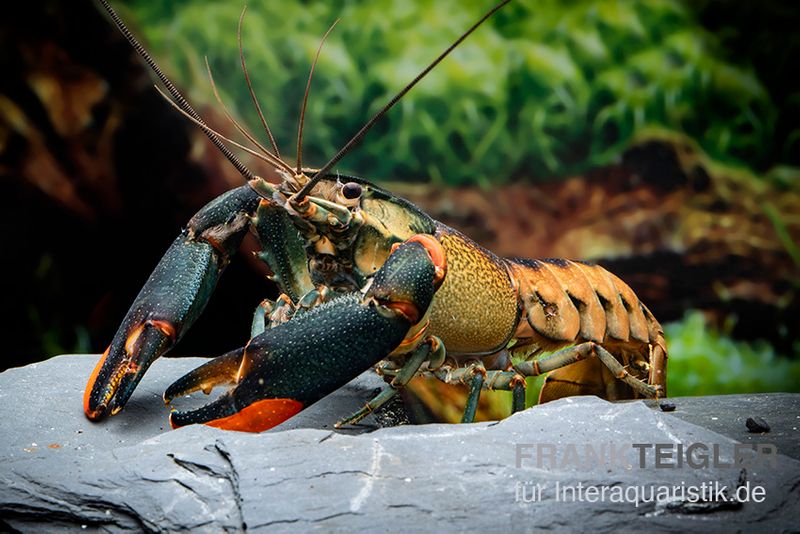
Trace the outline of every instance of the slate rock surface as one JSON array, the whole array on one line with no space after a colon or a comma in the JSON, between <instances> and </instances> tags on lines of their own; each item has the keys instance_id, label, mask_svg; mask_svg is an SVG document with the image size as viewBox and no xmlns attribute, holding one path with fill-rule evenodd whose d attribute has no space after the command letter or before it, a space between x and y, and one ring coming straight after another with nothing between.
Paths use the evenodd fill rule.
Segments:
<instances>
[{"instance_id":1,"label":"slate rock surface","mask_svg":"<svg viewBox=\"0 0 800 534\"><path fill-rule=\"evenodd\" d=\"M670 399L677 407L671 415L727 436L742 443L774 443L781 453L796 459L800 459L800 395L784 393L767 393L765 394L750 394L697 397L678 397ZM749 417L762 417L771 427L770 433L764 435L750 432L746 424Z\"/></svg>"},{"instance_id":2,"label":"slate rock surface","mask_svg":"<svg viewBox=\"0 0 800 534\"><path fill-rule=\"evenodd\" d=\"M565 399L530 409L499 422L464 425L408 425L369 431L377 425L361 427L357 435L332 431L332 424L340 415L325 410L355 409L379 382L368 375L317 404L303 419L287 422L283 428L257 435L193 426L171 431L160 395L168 383L201 362L197 359L157 360L123 412L100 425L86 421L81 411L82 388L98 356L65 356L0 374L0 530L39 531L56 528L92 531L168 531L194 528L203 531L304 531L313 528L336 531L366 529L396 532L415 530L476 531L496 528L515 531L562 528L601 531L659 530L712 532L754 528L766 531L796 531L800 496L800 461L778 454L772 462L745 467L657 468L652 446L646 451L644 468L631 444L717 444L722 462L730 462L735 440L647 406L644 402L610 403L591 397ZM660 486L699 486L703 483L728 488L696 503L686 497L659 495L649 502L613 502L612 492L641 493L641 501ZM764 502L732 502L737 487L764 486ZM618 454L597 459L587 454L587 446L596 451L616 449ZM554 456L537 455L537 446L550 447ZM797 396L775 397L776 402L796 402ZM707 414L716 410L711 401L702 407ZM759 443L770 443L768 433Z\"/></svg>"}]
</instances>

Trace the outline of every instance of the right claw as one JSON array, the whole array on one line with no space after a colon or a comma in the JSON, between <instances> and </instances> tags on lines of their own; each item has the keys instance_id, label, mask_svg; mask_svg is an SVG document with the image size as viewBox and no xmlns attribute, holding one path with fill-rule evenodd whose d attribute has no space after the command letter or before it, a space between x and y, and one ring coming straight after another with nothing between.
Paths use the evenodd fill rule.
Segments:
<instances>
[{"instance_id":1,"label":"right claw","mask_svg":"<svg viewBox=\"0 0 800 534\"><path fill-rule=\"evenodd\" d=\"M341 296L319 305L285 323L276 326L251 339L247 346L203 365L178 380L167 389L164 400L168 403L178 396L198 390L206 391L221 383L235 383L234 387L213 402L194 411L172 411L170 421L174 428L190 424L202 423L224 429L259 432L277 425L367 370L398 347L410 333L421 339L414 325L423 321L444 267L444 256L437 242L432 239L404 243L392 254L376 275L367 294L354 293Z\"/></svg>"},{"instance_id":2,"label":"right claw","mask_svg":"<svg viewBox=\"0 0 800 534\"><path fill-rule=\"evenodd\" d=\"M302 402L291 399L264 399L248 404L246 399L242 398L246 388L234 387L214 401L197 410L189 411L173 411L170 415L170 423L173 428L199 423L203 423L223 429L257 432L276 425L299 412L303 406ZM238 384L247 371L244 347L240 348L212 360L191 371L169 386L164 395L164 400L167 405L174 399L200 390L208 395L215 386L227 384ZM245 406L239 410L236 406Z\"/></svg>"},{"instance_id":3,"label":"right claw","mask_svg":"<svg viewBox=\"0 0 800 534\"><path fill-rule=\"evenodd\" d=\"M244 348L240 348L213 359L194 369L170 385L163 395L165 404L169 404L173 399L199 391L209 394L215 386L227 384L237 384L244 353Z\"/></svg>"},{"instance_id":4,"label":"right claw","mask_svg":"<svg viewBox=\"0 0 800 534\"><path fill-rule=\"evenodd\" d=\"M223 429L250 432L259 432L275 426L291 417L303 409L305 402L290 398L263 398L251 401L251 387L237 385L212 402L196 410L186 411L173 410L170 414L170 425L175 428L193 424L205 424ZM165 402L170 402L173 398L186 394L177 387L179 383L190 383L194 378L193 371L180 379L168 389L165 395ZM185 391L203 389L196 387L191 387ZM220 384L224 381L215 381L214 385Z\"/></svg>"}]
</instances>

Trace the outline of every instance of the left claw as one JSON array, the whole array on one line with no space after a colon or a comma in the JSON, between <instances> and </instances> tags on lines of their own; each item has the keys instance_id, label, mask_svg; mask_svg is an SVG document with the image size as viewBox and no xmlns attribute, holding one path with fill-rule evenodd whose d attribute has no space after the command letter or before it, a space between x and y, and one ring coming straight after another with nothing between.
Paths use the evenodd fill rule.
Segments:
<instances>
[{"instance_id":1,"label":"left claw","mask_svg":"<svg viewBox=\"0 0 800 534\"><path fill-rule=\"evenodd\" d=\"M157 356L171 347L176 336L175 328L168 321L156 320L147 320L132 328L128 333L125 329L129 320L123 326L121 333L127 336L123 342L116 338L103 354L93 371L84 394L84 411L91 420L97 420L108 414L114 415L120 411L132 394L147 369Z\"/></svg>"},{"instance_id":2,"label":"left claw","mask_svg":"<svg viewBox=\"0 0 800 534\"><path fill-rule=\"evenodd\" d=\"M209 362L185 375L168 388L164 396L167 403L177 397L199 390L208 392L215 386L225 383L236 385L213 402L193 411L173 411L169 419L174 428L197 422L225 429L259 432L277 425L364 372L398 347L410 332L419 337L413 326L423 320L441 278L444 267L444 254L438 242L427 236L421 240L413 238L396 249L375 276L368 292L346 294L319 305L285 323L275 326L256 336L244 347Z\"/></svg>"}]
</instances>

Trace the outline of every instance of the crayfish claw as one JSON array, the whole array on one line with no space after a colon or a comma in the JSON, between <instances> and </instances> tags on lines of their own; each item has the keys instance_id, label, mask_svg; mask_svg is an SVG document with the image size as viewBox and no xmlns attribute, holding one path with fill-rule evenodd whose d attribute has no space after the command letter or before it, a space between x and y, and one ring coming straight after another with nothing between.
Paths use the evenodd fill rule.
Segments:
<instances>
[{"instance_id":1,"label":"crayfish claw","mask_svg":"<svg viewBox=\"0 0 800 534\"><path fill-rule=\"evenodd\" d=\"M377 363L403 344L408 334L419 335L415 328L425 315L435 292L438 245L412 241L399 246L375 275L369 290L341 295L317 305L286 322L267 329L252 338L245 347L219 357L190 372L169 387L164 396L166 402L186 393L210 389L221 383L234 383L234 387L209 404L192 411L172 411L170 421L174 428L190 424L204 424L228 430L259 432L274 427L348 382ZM407 365L406 382L417 371L430 352L419 348Z\"/></svg>"},{"instance_id":2,"label":"crayfish claw","mask_svg":"<svg viewBox=\"0 0 800 534\"><path fill-rule=\"evenodd\" d=\"M247 346L220 356L191 371L169 386L164 395L165 403L169 404L175 398L188 395L199 390L207 394L217 385L230 384L235 386L211 402L197 409L182 411L173 409L170 415L172 429L192 424L204 424L227 430L234 430L250 432L260 432L281 423L298 412L303 408L303 403L289 398L261 398L259 391L264 384L264 380L251 375L250 380L244 380L250 370L250 359L247 354Z\"/></svg>"},{"instance_id":3,"label":"crayfish claw","mask_svg":"<svg viewBox=\"0 0 800 534\"><path fill-rule=\"evenodd\" d=\"M303 407L303 403L289 398L261 399L241 408L237 406L235 390L224 394L215 401L195 410L187 411L173 411L170 415L170 424L173 429L192 424L202 424L226 430L233 430L247 432L260 432L276 426L299 412Z\"/></svg>"},{"instance_id":4,"label":"crayfish claw","mask_svg":"<svg viewBox=\"0 0 800 534\"><path fill-rule=\"evenodd\" d=\"M239 348L209 361L197 368L189 372L171 384L163 394L164 404L169 404L173 399L188 395L199 390L208 395L215 386L237 383L244 356L244 348Z\"/></svg>"}]
</instances>

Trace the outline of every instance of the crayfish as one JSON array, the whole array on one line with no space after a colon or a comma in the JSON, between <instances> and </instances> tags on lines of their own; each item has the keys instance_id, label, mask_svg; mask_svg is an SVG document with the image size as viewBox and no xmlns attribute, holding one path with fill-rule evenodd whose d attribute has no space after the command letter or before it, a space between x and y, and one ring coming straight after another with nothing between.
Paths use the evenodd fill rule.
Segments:
<instances>
[{"instance_id":1,"label":"crayfish","mask_svg":"<svg viewBox=\"0 0 800 534\"><path fill-rule=\"evenodd\" d=\"M269 150L233 121L258 150L236 145L272 164L282 180L276 185L252 174L225 145L225 138L207 126L164 75L107 4L100 0L127 39L151 66L172 96L174 106L202 129L246 178L248 183L215 199L194 215L155 268L90 377L84 397L84 411L89 419L98 420L121 411L151 363L175 345L201 313L219 278L249 230L260 243L259 257L268 265L282 294L274 301L264 301L256 310L249 342L243 347L210 361L174 382L164 394L165 401L199 390L209 393L216 385L229 384L233 386L217 400L197 410L170 413L172 427L198 423L236 430L261 431L280 423L373 366L390 384L358 412L336 424L352 424L377 409L419 374L469 386L463 421L472 422L482 389L512 390L514 411L524 408L526 377L547 374L539 402L571 395L594 394L610 400L666 396L666 344L661 326L628 285L598 265L559 259L530 260L500 258L455 230L435 220L409 202L365 180L332 172L337 163L406 92L508 0L490 10L384 107L321 169L311 170L283 162L274 144ZM302 111L297 150L301 157ZM241 45L241 17L239 25L242 66L247 76Z\"/></svg>"}]
</instances>

